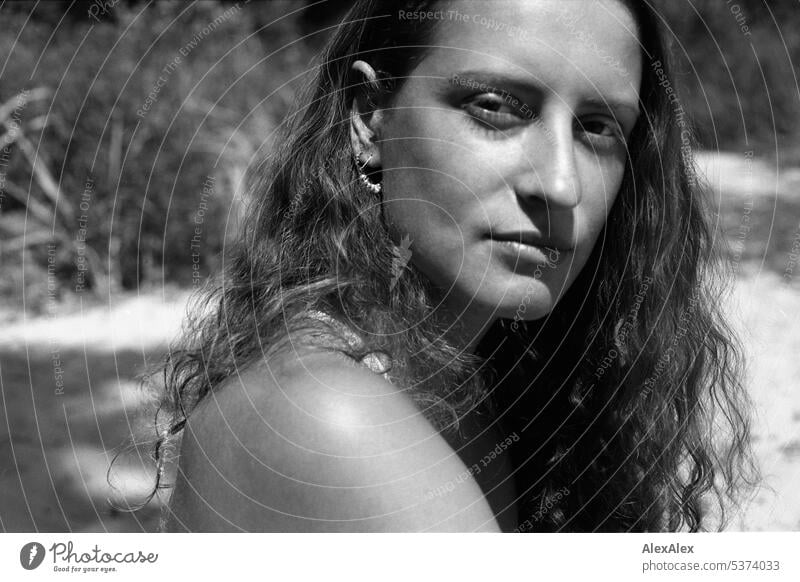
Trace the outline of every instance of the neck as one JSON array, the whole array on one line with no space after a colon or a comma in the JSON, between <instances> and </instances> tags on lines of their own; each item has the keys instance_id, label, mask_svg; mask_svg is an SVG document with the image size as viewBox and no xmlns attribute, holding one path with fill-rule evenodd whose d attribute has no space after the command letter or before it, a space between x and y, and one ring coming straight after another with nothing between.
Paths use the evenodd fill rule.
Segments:
<instances>
[{"instance_id":1,"label":"neck","mask_svg":"<svg viewBox=\"0 0 800 582\"><path fill-rule=\"evenodd\" d=\"M449 329L446 333L447 340L464 352L471 354L475 353L480 342L497 319L492 312L482 310L473 304L466 307L442 303L436 311Z\"/></svg>"}]
</instances>

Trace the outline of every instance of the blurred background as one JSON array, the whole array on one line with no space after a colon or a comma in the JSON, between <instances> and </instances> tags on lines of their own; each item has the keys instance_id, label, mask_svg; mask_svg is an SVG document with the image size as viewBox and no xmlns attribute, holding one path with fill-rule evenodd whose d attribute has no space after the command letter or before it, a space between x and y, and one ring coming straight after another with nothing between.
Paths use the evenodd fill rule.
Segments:
<instances>
[{"instance_id":1,"label":"blurred background","mask_svg":"<svg viewBox=\"0 0 800 582\"><path fill-rule=\"evenodd\" d=\"M151 399L138 380L159 358L179 330L189 294L220 266L225 245L236 237L247 171L275 146L273 135L314 67L314 58L349 4L341 1L193 2L114 0L0 2L0 435L0 531L156 531L163 495L133 514L114 507L141 502L152 485L154 468L149 456L153 415L145 411ZM720 242L727 242L737 280L729 307L749 353L748 383L757 406L756 444L766 485L733 521L734 530L800 530L800 263L800 2L796 0L665 0L654 2L670 32L684 109L696 124L701 149L694 154L717 214ZM108 466L116 453L123 453L109 475Z\"/></svg>"}]
</instances>

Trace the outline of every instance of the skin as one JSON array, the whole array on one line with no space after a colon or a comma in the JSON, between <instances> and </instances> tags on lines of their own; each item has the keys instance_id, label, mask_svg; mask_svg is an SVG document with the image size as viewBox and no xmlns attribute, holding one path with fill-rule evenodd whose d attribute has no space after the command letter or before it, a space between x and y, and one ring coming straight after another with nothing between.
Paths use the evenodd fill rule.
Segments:
<instances>
[{"instance_id":1,"label":"skin","mask_svg":"<svg viewBox=\"0 0 800 582\"><path fill-rule=\"evenodd\" d=\"M398 243L404 234L412 238L412 261L442 292L442 310L453 318L453 339L471 350L496 317L514 317L524 303L523 320L545 317L586 264L619 189L627 159L623 141L636 123L641 64L633 19L621 3L518 0L491 3L491 18L516 25L528 34L509 36L472 22L441 22L429 53L387 105L369 110L363 97L354 100L350 128L353 148L374 169L382 169L385 213ZM286 354L233 377L193 412L183 438L179 472L165 529L174 531L511 531L525 516L517 516L512 468L505 452L485 466L482 462L508 434L473 416L464 420L465 442L446 440L423 416L408 395L375 374L340 355L314 352L301 356ZM518 263L486 236L495 231L536 231L559 256L547 266L549 252ZM455 74L469 83L483 81L518 98L515 108L500 98L450 81ZM353 64L356 80L372 80L376 73L367 62ZM488 4L458 3L461 14L488 13ZM603 52L575 39L575 30L589 30ZM618 123L622 137L610 137L607 127ZM628 105L611 111L605 104L612 101ZM486 129L487 108L497 110ZM477 463L483 469L468 474Z\"/></svg>"},{"instance_id":2,"label":"skin","mask_svg":"<svg viewBox=\"0 0 800 582\"><path fill-rule=\"evenodd\" d=\"M468 350L474 350L483 334L498 317L531 321L547 316L581 271L599 238L622 181L626 163L626 140L637 121L641 60L633 15L619 1L567 2L559 0L509 0L491 3L491 18L520 27L525 33L508 35L477 23L443 19L429 53L382 109L366 110L363 101L354 100L351 133L353 146L372 169L382 169L384 211L397 242L405 235L411 239L411 262L427 276L441 293L441 309L451 317L453 336ZM529 231L541 235L540 254L531 258L488 238L490 233ZM485 4L459 3L453 6L463 14L486 14ZM374 78L374 69L365 61L355 62L353 71L368 80ZM473 88L483 82L498 92Z\"/></svg>"},{"instance_id":3,"label":"skin","mask_svg":"<svg viewBox=\"0 0 800 582\"><path fill-rule=\"evenodd\" d=\"M463 460L417 410L405 393L342 354L311 351L300 354L283 354L235 376L193 411L181 444L179 469L165 526L166 531L271 531L275 532L480 531L495 532L501 530L479 484L474 479L464 479L470 459Z\"/></svg>"}]
</instances>

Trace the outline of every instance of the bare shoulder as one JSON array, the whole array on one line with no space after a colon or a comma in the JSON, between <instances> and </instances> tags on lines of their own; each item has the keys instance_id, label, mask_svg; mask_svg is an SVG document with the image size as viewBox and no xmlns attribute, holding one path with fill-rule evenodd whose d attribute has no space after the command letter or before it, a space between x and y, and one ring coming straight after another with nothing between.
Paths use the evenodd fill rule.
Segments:
<instances>
[{"instance_id":1,"label":"bare shoulder","mask_svg":"<svg viewBox=\"0 0 800 582\"><path fill-rule=\"evenodd\" d=\"M192 415L185 430L180 454L179 475L170 505L167 530L216 531L500 531L488 503L463 462L414 404L411 398L378 375L340 354L311 350L301 355L284 355L262 363L229 380L202 403Z\"/></svg>"}]
</instances>

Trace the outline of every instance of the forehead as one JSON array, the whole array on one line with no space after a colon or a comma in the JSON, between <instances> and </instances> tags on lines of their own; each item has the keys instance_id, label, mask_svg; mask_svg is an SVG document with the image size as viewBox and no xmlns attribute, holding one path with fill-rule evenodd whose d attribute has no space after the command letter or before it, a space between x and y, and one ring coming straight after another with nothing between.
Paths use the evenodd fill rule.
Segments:
<instances>
[{"instance_id":1,"label":"forehead","mask_svg":"<svg viewBox=\"0 0 800 582\"><path fill-rule=\"evenodd\" d=\"M622 95L638 91L641 68L640 47L636 22L632 13L620 0L496 0L489 2L474 0L441 2L435 16L438 25L431 42L432 48L415 73L449 76L468 63L473 67L524 75L556 91L574 89L576 85L593 87L595 93L605 94L610 92Z\"/></svg>"}]
</instances>

